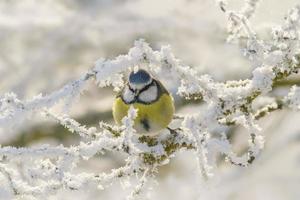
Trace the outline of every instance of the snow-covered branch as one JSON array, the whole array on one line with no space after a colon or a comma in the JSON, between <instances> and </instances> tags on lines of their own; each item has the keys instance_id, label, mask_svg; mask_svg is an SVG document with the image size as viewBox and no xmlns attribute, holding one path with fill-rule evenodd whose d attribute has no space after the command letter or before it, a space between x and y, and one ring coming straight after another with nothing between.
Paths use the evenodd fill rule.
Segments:
<instances>
[{"instance_id":1,"label":"snow-covered branch","mask_svg":"<svg viewBox=\"0 0 300 200\"><path fill-rule=\"evenodd\" d=\"M214 169L217 165L216 159L218 154L223 154L230 163L241 166L249 166L255 159L263 148L264 139L257 121L273 111L288 107L299 109L299 87L293 86L287 96L275 96L276 101L271 104L267 104L258 109L253 109L253 102L257 99L271 94L276 83L298 72L300 67L299 35L300 7L296 7L288 13L284 25L274 28L272 41L260 40L257 35L250 26L249 19L254 13L258 0L246 1L245 7L238 12L227 11L225 1L219 1L219 5L229 19L230 31L230 38L239 40L241 30L245 30L247 43L244 51L246 56L253 64L252 78L246 80L219 82L214 80L212 75L202 74L192 67L184 64L172 53L170 46L164 46L159 50L154 50L143 40L138 40L127 54L119 56L111 60L99 59L91 69L80 78L47 95L40 95L29 100L20 100L14 93L5 93L0 100L0 128L5 129L10 129L17 123L22 123L35 113L45 117L53 119L71 132L80 136L83 140L77 145L68 147L60 146L47 146L27 148L0 147L0 171L5 178L7 183L5 187L14 195L42 197L56 192L61 189L79 190L88 184L93 184L102 189L117 179L137 176L140 182L133 188L129 198L133 198L141 193L149 178L153 178L160 166L168 164L169 160L178 152L182 150L194 151L199 167L203 176L207 178L213 176ZM205 106L205 111L197 111L192 115L176 116L168 129L164 130L156 137L140 136L133 127L133 121L137 114L135 109L131 108L120 127L101 122L99 127L87 127L79 123L65 114L53 113L50 109L59 102L69 106L74 98L80 95L85 88L85 84L92 79L101 87L113 86L116 91L120 90L125 82L126 73L138 67L142 67L148 70L155 76L169 73L177 83L181 83L176 94L185 99L202 99ZM127 154L126 165L107 174L79 173L74 172L79 162L83 162L100 153L106 152L121 152ZM241 157L234 152L226 132L233 126L242 126L248 131L248 149Z\"/></svg>"}]
</instances>

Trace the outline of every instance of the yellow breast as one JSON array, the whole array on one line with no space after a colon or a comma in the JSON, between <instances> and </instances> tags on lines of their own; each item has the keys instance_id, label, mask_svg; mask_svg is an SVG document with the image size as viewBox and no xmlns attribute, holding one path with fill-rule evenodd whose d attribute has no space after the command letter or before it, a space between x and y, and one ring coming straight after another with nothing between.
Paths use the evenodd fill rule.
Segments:
<instances>
[{"instance_id":1,"label":"yellow breast","mask_svg":"<svg viewBox=\"0 0 300 200\"><path fill-rule=\"evenodd\" d=\"M175 110L174 106L173 99L169 94L163 94L157 101L150 104L133 103L134 108L138 110L137 116L134 122L134 127L139 134L148 134L152 135L163 129L167 127L171 121ZM130 104L125 104L122 99L119 97L115 99L113 106L113 116L115 121L118 125L122 125L122 120L127 114Z\"/></svg>"}]
</instances>

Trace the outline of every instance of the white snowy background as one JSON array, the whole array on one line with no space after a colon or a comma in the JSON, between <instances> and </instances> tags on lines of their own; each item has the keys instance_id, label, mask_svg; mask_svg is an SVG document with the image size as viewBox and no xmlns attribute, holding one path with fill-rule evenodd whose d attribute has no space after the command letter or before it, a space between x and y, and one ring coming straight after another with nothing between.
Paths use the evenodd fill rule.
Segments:
<instances>
[{"instance_id":1,"label":"white snowy background","mask_svg":"<svg viewBox=\"0 0 300 200\"><path fill-rule=\"evenodd\" d=\"M74 0L61 1L43 0L0 1L0 97L9 92L15 93L19 99L29 99L40 94L48 94L59 89L69 82L75 80L94 66L96 60L102 57L112 59L121 54L126 54L134 45L134 41L143 38L155 50L159 50L162 45L170 45L175 56L183 62L194 68L201 74L208 74L218 81L235 80L251 78L253 67L245 57L238 45L226 42L227 36L227 18L213 0L92 0L88 1ZM253 164L246 168L235 166L221 160L214 172L214 176L206 182L200 175L194 153L187 151L178 152L168 165L161 166L155 182L151 182L151 190L143 198L166 200L171 199L206 200L210 199L225 200L279 200L288 199L295 200L300 198L300 112L285 109L273 112L259 121L265 141L265 147ZM21 119L8 128L0 128L0 142L1 146L36 147L45 144L56 146L60 144L67 146L79 144L79 138L65 129L54 120L33 114L29 119ZM85 91L68 107L59 104L52 108L55 111L63 111L81 123L90 126L97 126L100 121L112 123L111 109L114 93L112 87L100 88L92 81L87 83ZM300 0L265 0L260 1L254 15L250 20L253 30L262 38L269 38L272 26L282 24L287 11L295 6ZM105 190L100 190L93 186L80 191L60 190L47 198L52 199L125 199L129 192L117 182ZM117 152L97 156L79 164L78 172L108 172L123 165L125 155ZM175 93L180 82L172 82L169 74L158 76L173 94L176 101L176 113L191 114L203 105L197 101L185 101ZM231 141L236 152L241 152L246 148L248 138L245 129L237 127L233 131ZM0 175L0 199L14 199L8 187L6 177ZM245 2L241 0L229 0L227 7L233 10L239 10ZM287 88L283 85L275 89L274 93L287 94Z\"/></svg>"}]
</instances>

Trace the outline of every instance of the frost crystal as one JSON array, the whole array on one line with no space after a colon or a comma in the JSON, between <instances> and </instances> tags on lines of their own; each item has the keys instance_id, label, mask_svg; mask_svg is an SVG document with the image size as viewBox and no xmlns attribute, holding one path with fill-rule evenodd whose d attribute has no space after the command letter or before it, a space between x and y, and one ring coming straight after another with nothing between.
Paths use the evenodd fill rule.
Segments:
<instances>
[{"instance_id":1,"label":"frost crystal","mask_svg":"<svg viewBox=\"0 0 300 200\"><path fill-rule=\"evenodd\" d=\"M296 86L293 86L285 99L290 107L294 109L300 109L300 88Z\"/></svg>"},{"instance_id":2,"label":"frost crystal","mask_svg":"<svg viewBox=\"0 0 300 200\"><path fill-rule=\"evenodd\" d=\"M112 185L114 181L120 180L123 186L130 187L132 191L127 199L134 199L144 192L150 179L154 179L159 167L168 163L180 150L193 151L200 171L205 180L213 177L220 153L230 164L246 167L253 163L263 148L264 142L263 131L258 124L258 120L274 111L288 107L300 109L300 88L294 85L286 97L279 96L273 91L274 87L299 71L299 25L300 11L299 6L291 10L288 14L283 25L273 28L272 34L273 38L266 40L261 40L252 28L249 19L253 16L259 0L247 0L242 8L238 11L227 10L227 1L217 0L218 5L228 20L228 42L238 41L241 50L249 61L253 70L251 78L243 80L236 80L221 82L215 80L213 75L202 74L192 67L184 64L173 54L170 46L164 46L159 50L154 50L143 40L137 40L127 54L121 55L109 60L99 59L93 68L74 81L47 95L39 95L27 100L22 100L11 92L4 94L0 99L0 129L5 130L13 129L17 124L21 125L33 115L37 114L55 121L80 137L80 143L67 147L61 145L52 147L47 145L37 147L19 148L7 146L0 148L0 172L5 179L6 183L0 186L0 193L8 194L17 198L25 196L34 197L40 199L56 193L60 190L83 190L86 185L93 185L97 188L104 189ZM168 129L164 130L155 137L137 135L133 125L138 111L131 107L122 121L122 126L115 126L100 121L100 127L88 127L81 124L64 113L56 113L51 110L57 103L61 103L67 107L71 105L76 97L80 96L88 81L94 79L99 87L113 86L118 92L124 84L124 77L128 71L144 68L154 75L170 78L177 84L177 94L182 98L189 100L197 99L202 101L201 109L196 108L193 115L174 116L174 120ZM105 152L121 152L126 155L125 165L106 173L100 173L76 172L79 162L83 162ZM230 129L236 126L244 127L248 140L248 149L240 156L234 152L230 140ZM136 177L138 183L132 186L127 183L129 177ZM272 98L272 101L261 101L258 106L254 106L255 100ZM8 139L14 135L4 135ZM131 98L130 94L126 93L127 98Z\"/></svg>"},{"instance_id":3,"label":"frost crystal","mask_svg":"<svg viewBox=\"0 0 300 200\"><path fill-rule=\"evenodd\" d=\"M263 66L265 67L260 67L255 69L253 72L253 80L252 78L253 83L252 83L254 88L262 92L262 93L266 93L272 90L273 79L275 78L275 75L271 66Z\"/></svg>"}]
</instances>

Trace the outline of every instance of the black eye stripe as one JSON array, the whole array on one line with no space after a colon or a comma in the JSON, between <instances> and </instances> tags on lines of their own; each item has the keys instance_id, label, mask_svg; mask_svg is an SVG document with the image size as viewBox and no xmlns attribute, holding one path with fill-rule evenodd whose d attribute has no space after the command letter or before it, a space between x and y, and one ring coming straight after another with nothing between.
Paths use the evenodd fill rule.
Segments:
<instances>
[{"instance_id":1,"label":"black eye stripe","mask_svg":"<svg viewBox=\"0 0 300 200\"><path fill-rule=\"evenodd\" d=\"M129 101L129 102L125 100L123 95L124 93L120 96L124 103L127 104L139 103L143 104L148 105L152 103L157 101L163 93L168 93L164 87L159 82L154 79L153 78L152 82L139 91L138 93L132 101ZM150 88L152 86L156 86L157 88L157 98L152 101L148 102L142 101L140 98L139 100L139 95L143 92ZM127 85L130 91L134 93L134 89L130 88L130 86L129 84Z\"/></svg>"},{"instance_id":2,"label":"black eye stripe","mask_svg":"<svg viewBox=\"0 0 300 200\"><path fill-rule=\"evenodd\" d=\"M153 85L152 86L145 90L139 93L138 98L140 98L141 94L146 93L144 92L149 92L150 89L152 89L152 87L155 87L156 91L156 94L154 95L158 95L158 90L157 86Z\"/></svg>"},{"instance_id":3,"label":"black eye stripe","mask_svg":"<svg viewBox=\"0 0 300 200\"><path fill-rule=\"evenodd\" d=\"M138 95L150 88L151 86L156 85L157 85L153 79L150 83L140 90L136 96L140 96ZM130 91L134 93L135 91L133 88L132 89L128 83L128 87Z\"/></svg>"},{"instance_id":4,"label":"black eye stripe","mask_svg":"<svg viewBox=\"0 0 300 200\"><path fill-rule=\"evenodd\" d=\"M134 89L133 89L128 85L129 90L133 93L134 93Z\"/></svg>"},{"instance_id":5,"label":"black eye stripe","mask_svg":"<svg viewBox=\"0 0 300 200\"><path fill-rule=\"evenodd\" d=\"M152 80L150 83L140 90L137 96L141 93L145 91L151 87L152 86L157 84L153 81L155 80Z\"/></svg>"}]
</instances>

